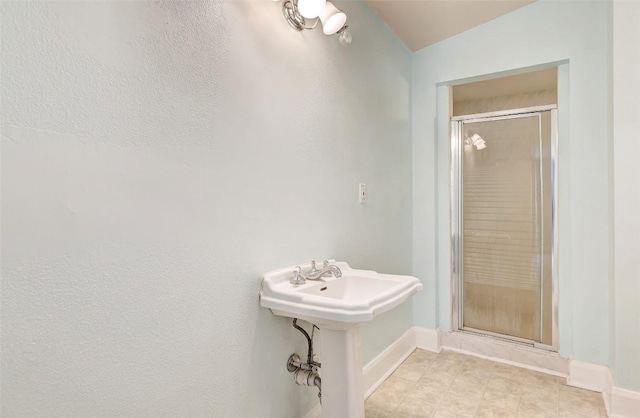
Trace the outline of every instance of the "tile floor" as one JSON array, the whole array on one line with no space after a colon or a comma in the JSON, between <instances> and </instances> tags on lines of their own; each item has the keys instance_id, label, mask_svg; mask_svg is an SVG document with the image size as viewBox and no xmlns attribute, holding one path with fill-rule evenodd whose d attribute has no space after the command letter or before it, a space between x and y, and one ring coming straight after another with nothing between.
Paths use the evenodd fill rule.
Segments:
<instances>
[{"instance_id":1,"label":"tile floor","mask_svg":"<svg viewBox=\"0 0 640 418\"><path fill-rule=\"evenodd\" d=\"M365 402L365 418L395 418L450 417L454 418L475 417L527 417L594 418L607 417L601 393L566 386L566 379L480 358L447 351L438 354L417 349Z\"/></svg>"}]
</instances>

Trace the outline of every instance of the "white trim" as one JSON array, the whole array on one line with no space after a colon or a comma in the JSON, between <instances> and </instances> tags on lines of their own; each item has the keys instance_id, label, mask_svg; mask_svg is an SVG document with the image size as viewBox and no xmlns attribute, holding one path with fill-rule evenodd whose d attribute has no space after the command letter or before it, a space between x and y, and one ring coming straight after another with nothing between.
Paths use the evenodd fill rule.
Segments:
<instances>
[{"instance_id":1,"label":"white trim","mask_svg":"<svg viewBox=\"0 0 640 418\"><path fill-rule=\"evenodd\" d=\"M604 387L602 391L602 395L604 402L605 407L607 414L607 416L611 417L611 395L613 387L613 377L610 369L606 369Z\"/></svg>"},{"instance_id":2,"label":"white trim","mask_svg":"<svg viewBox=\"0 0 640 418\"><path fill-rule=\"evenodd\" d=\"M400 365L416 348L416 336L415 327L406 331L399 339L394 342L386 349L363 367L364 394L365 399L369 397Z\"/></svg>"},{"instance_id":3,"label":"white trim","mask_svg":"<svg viewBox=\"0 0 640 418\"><path fill-rule=\"evenodd\" d=\"M418 327L412 327L415 331L415 336L416 340L415 343L416 347L424 350L439 353L441 348L440 333L436 330L432 330L424 328Z\"/></svg>"},{"instance_id":4,"label":"white trim","mask_svg":"<svg viewBox=\"0 0 640 418\"><path fill-rule=\"evenodd\" d=\"M640 410L640 392L632 391L616 387L613 387L611 397L610 413L610 417L615 418L628 418L637 417Z\"/></svg>"},{"instance_id":5,"label":"white trim","mask_svg":"<svg viewBox=\"0 0 640 418\"><path fill-rule=\"evenodd\" d=\"M554 105L547 105L533 106L524 108L512 109L496 111L474 114L455 116L451 117L451 121L463 121L467 122L472 121L476 119L483 119L497 117L502 117L507 116L541 112L553 110L557 110L557 105L553 104Z\"/></svg>"},{"instance_id":6,"label":"white trim","mask_svg":"<svg viewBox=\"0 0 640 418\"><path fill-rule=\"evenodd\" d=\"M610 379L608 378L611 374L609 367L573 360L569 364L569 375L567 379L567 385L589 390L593 391L604 392Z\"/></svg>"},{"instance_id":7,"label":"white trim","mask_svg":"<svg viewBox=\"0 0 640 418\"><path fill-rule=\"evenodd\" d=\"M638 416L638 411L640 411L640 392L631 391L614 386L613 377L609 368L605 366L591 364L573 360L570 364L570 372L567 381L567 385L600 392L601 391L608 417L614 418L632 418Z\"/></svg>"}]
</instances>

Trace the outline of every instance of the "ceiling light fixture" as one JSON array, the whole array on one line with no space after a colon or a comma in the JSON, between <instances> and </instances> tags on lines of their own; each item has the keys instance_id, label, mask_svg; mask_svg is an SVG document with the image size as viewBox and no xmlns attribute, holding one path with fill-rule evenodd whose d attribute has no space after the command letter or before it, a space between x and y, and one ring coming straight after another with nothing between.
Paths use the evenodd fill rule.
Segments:
<instances>
[{"instance_id":1,"label":"ceiling light fixture","mask_svg":"<svg viewBox=\"0 0 640 418\"><path fill-rule=\"evenodd\" d=\"M351 44L352 39L352 35L347 31L348 25L345 24L347 19L346 14L334 6L330 1L324 0L285 0L282 7L282 11L285 18L291 27L298 31L305 29L312 30L321 22L323 27L323 33L327 35L339 34L339 42L343 45ZM307 20L316 19L309 25Z\"/></svg>"}]
</instances>

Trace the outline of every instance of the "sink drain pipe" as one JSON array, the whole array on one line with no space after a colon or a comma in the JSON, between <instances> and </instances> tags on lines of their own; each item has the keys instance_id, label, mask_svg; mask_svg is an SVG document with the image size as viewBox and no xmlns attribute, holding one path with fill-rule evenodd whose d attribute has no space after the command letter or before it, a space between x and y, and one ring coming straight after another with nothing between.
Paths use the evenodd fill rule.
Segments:
<instances>
[{"instance_id":1,"label":"sink drain pipe","mask_svg":"<svg viewBox=\"0 0 640 418\"><path fill-rule=\"evenodd\" d=\"M287 370L294 374L293 379L297 385L308 386L315 386L319 389L318 396L321 404L321 378L318 373L318 368L321 367L321 363L314 361L313 350L313 329L311 337L301 326L297 325L297 317L293 321L293 327L300 331L304 335L307 340L308 345L307 358L307 362L303 363L299 355L295 353L290 356L287 362ZM312 324L314 329L317 327Z\"/></svg>"}]
</instances>

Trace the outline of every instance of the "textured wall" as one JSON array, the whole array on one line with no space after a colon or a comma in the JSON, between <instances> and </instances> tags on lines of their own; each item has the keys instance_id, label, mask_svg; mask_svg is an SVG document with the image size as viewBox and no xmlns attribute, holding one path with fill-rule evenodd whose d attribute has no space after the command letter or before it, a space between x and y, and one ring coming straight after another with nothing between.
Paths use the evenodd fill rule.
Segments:
<instances>
[{"instance_id":1,"label":"textured wall","mask_svg":"<svg viewBox=\"0 0 640 418\"><path fill-rule=\"evenodd\" d=\"M136 2L2 2L2 413L3 417L135 416L298 417L317 403L315 390L295 387L283 365L292 350L303 351L304 340L285 319L275 317L258 305L259 276L265 271L314 258L338 258L358 267L396 273L411 273L410 54L368 8L359 2L338 3L348 14L355 41L346 49L317 30L294 33L282 18L279 2ZM378 353L410 327L411 307L408 303L363 329L365 362ZM357 182L367 182L371 198L366 206L357 203Z\"/></svg>"},{"instance_id":2,"label":"textured wall","mask_svg":"<svg viewBox=\"0 0 640 418\"><path fill-rule=\"evenodd\" d=\"M414 215L414 274L424 279L425 291L416 296L416 324L432 327L450 327L449 136L447 83L456 84L462 80L471 81L493 74L512 75L514 71L524 68L540 69L549 63L560 63L558 93L559 115L559 233L560 351L562 355L597 364L609 364L609 287L611 231L608 224L613 215L610 194L612 181L609 169L610 140L609 117L610 4L606 2L563 2L542 0L415 53L413 61Z\"/></svg>"}]
</instances>

